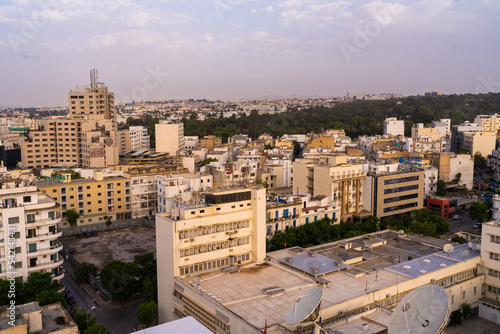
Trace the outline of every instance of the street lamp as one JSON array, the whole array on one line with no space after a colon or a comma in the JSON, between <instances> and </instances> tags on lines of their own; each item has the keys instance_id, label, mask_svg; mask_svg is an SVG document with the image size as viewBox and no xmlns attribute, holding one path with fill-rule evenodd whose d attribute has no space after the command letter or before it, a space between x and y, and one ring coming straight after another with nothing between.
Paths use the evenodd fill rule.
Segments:
<instances>
[{"instance_id":1,"label":"street lamp","mask_svg":"<svg viewBox=\"0 0 500 334\"><path fill-rule=\"evenodd\" d=\"M87 310L87 317L86 315L87 321L87 330L89 326L89 312L94 309L95 309L95 306L93 306L89 309L87 309L85 308L86 312Z\"/></svg>"}]
</instances>

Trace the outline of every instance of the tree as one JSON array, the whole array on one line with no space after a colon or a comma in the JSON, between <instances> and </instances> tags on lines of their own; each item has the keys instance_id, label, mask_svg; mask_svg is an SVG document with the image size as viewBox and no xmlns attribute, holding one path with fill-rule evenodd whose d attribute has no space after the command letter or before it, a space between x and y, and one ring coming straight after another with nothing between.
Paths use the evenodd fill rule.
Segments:
<instances>
[{"instance_id":1,"label":"tree","mask_svg":"<svg viewBox=\"0 0 500 334\"><path fill-rule=\"evenodd\" d=\"M93 274L98 272L98 268L93 264L84 262L79 264L78 264L74 272L77 279L80 283L87 282L89 282L89 275L87 274L91 273Z\"/></svg>"},{"instance_id":2,"label":"tree","mask_svg":"<svg viewBox=\"0 0 500 334\"><path fill-rule=\"evenodd\" d=\"M141 279L145 279L147 277L151 277L157 274L157 265L155 257L154 259L154 254L155 253L151 252L150 253L146 253L141 255L138 255L134 256L134 263L138 269L137 276L141 277Z\"/></svg>"},{"instance_id":3,"label":"tree","mask_svg":"<svg viewBox=\"0 0 500 334\"><path fill-rule=\"evenodd\" d=\"M442 180L438 180L436 185L437 187L437 189L435 193L438 196L445 196L446 194L445 186L445 182Z\"/></svg>"},{"instance_id":4,"label":"tree","mask_svg":"<svg viewBox=\"0 0 500 334\"><path fill-rule=\"evenodd\" d=\"M459 184L461 179L462 174L461 173L457 173L455 179L453 181L455 184Z\"/></svg>"},{"instance_id":5,"label":"tree","mask_svg":"<svg viewBox=\"0 0 500 334\"><path fill-rule=\"evenodd\" d=\"M154 277L146 277L143 282L144 299L147 302L153 301L158 302L157 281L157 275L152 276Z\"/></svg>"},{"instance_id":6,"label":"tree","mask_svg":"<svg viewBox=\"0 0 500 334\"><path fill-rule=\"evenodd\" d=\"M137 268L134 264L115 260L105 266L101 272L101 278L104 286L111 294L113 300L119 300L123 302L134 293L139 291L141 286L136 278Z\"/></svg>"},{"instance_id":7,"label":"tree","mask_svg":"<svg viewBox=\"0 0 500 334\"><path fill-rule=\"evenodd\" d=\"M73 208L66 211L65 214L66 219L70 225L71 226L75 226L80 215L76 210L76 209Z\"/></svg>"},{"instance_id":8,"label":"tree","mask_svg":"<svg viewBox=\"0 0 500 334\"><path fill-rule=\"evenodd\" d=\"M263 181L260 179L255 179L254 184L258 185L262 185L263 186L267 189L269 186L269 184L267 182Z\"/></svg>"},{"instance_id":9,"label":"tree","mask_svg":"<svg viewBox=\"0 0 500 334\"><path fill-rule=\"evenodd\" d=\"M94 324L84 331L83 334L111 334L111 330L110 332L105 326L100 323L94 323Z\"/></svg>"},{"instance_id":10,"label":"tree","mask_svg":"<svg viewBox=\"0 0 500 334\"><path fill-rule=\"evenodd\" d=\"M84 332L87 328L92 326L97 320L97 318L84 308L75 308L74 310L69 313L77 325L80 332Z\"/></svg>"},{"instance_id":11,"label":"tree","mask_svg":"<svg viewBox=\"0 0 500 334\"><path fill-rule=\"evenodd\" d=\"M487 166L487 162L480 152L476 152L474 155L474 169L479 170L485 169Z\"/></svg>"},{"instance_id":12,"label":"tree","mask_svg":"<svg viewBox=\"0 0 500 334\"><path fill-rule=\"evenodd\" d=\"M460 236L455 234L451 240L453 242L460 243L458 244L463 244L467 243L467 240L464 238Z\"/></svg>"},{"instance_id":13,"label":"tree","mask_svg":"<svg viewBox=\"0 0 500 334\"><path fill-rule=\"evenodd\" d=\"M104 218L107 228L109 229L112 224L111 217L106 215L102 218Z\"/></svg>"},{"instance_id":14,"label":"tree","mask_svg":"<svg viewBox=\"0 0 500 334\"><path fill-rule=\"evenodd\" d=\"M60 301L63 306L66 306L66 302L63 294L57 291L61 288L61 284L57 281L53 280L50 273L46 273L34 272L28 277L27 281L24 285L23 291L26 298L26 302L38 301L41 307L42 306Z\"/></svg>"},{"instance_id":15,"label":"tree","mask_svg":"<svg viewBox=\"0 0 500 334\"><path fill-rule=\"evenodd\" d=\"M204 160L200 163L200 167L201 167L208 164L212 162L216 162L219 161L215 158L208 158Z\"/></svg>"},{"instance_id":16,"label":"tree","mask_svg":"<svg viewBox=\"0 0 500 334\"><path fill-rule=\"evenodd\" d=\"M8 305L10 302L11 298L8 298L11 285L11 282L5 279L1 279L3 280L0 280L0 305ZM16 297L16 304L21 304L25 303L25 297L23 293L23 284L21 280L15 280L14 282L14 286Z\"/></svg>"},{"instance_id":17,"label":"tree","mask_svg":"<svg viewBox=\"0 0 500 334\"><path fill-rule=\"evenodd\" d=\"M137 313L137 317L140 323L148 327L152 325L156 318L158 313L158 308L157 304L153 301L148 302L150 303L145 303L139 306Z\"/></svg>"},{"instance_id":18,"label":"tree","mask_svg":"<svg viewBox=\"0 0 500 334\"><path fill-rule=\"evenodd\" d=\"M477 203L472 204L469 210L469 217L481 223L485 221L488 215L488 205L485 203L479 203L475 202Z\"/></svg>"}]
</instances>

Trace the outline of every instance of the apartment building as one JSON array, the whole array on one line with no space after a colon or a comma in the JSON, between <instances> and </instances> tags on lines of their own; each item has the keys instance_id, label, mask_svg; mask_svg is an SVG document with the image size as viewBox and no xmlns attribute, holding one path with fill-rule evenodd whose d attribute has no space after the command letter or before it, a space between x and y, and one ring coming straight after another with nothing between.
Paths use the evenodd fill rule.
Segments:
<instances>
[{"instance_id":1,"label":"apartment building","mask_svg":"<svg viewBox=\"0 0 500 334\"><path fill-rule=\"evenodd\" d=\"M208 135L198 140L198 147L203 148L207 148L209 153L210 152L214 149L214 148L219 147L222 145L222 138L211 135Z\"/></svg>"},{"instance_id":2,"label":"apartment building","mask_svg":"<svg viewBox=\"0 0 500 334\"><path fill-rule=\"evenodd\" d=\"M424 194L425 196L429 196L433 194L437 191L437 183L438 179L439 169L433 166L426 165L422 166L422 167L424 171Z\"/></svg>"},{"instance_id":3,"label":"apartment building","mask_svg":"<svg viewBox=\"0 0 500 334\"><path fill-rule=\"evenodd\" d=\"M120 138L118 135L114 105L114 94L109 92L107 87L102 83L96 82L96 76L94 76L90 86L78 86L69 92L69 115L65 118L59 117L40 121L39 129L27 131L21 139L22 163L22 168L42 168L56 165L63 166L82 166L94 168L116 165L118 161L119 143Z\"/></svg>"},{"instance_id":4,"label":"apartment building","mask_svg":"<svg viewBox=\"0 0 500 334\"><path fill-rule=\"evenodd\" d=\"M467 190L472 190L473 186L474 161L471 155L465 154L444 153L439 155L439 178L445 182L452 182L456 179L460 180L457 185L466 187Z\"/></svg>"},{"instance_id":5,"label":"apartment building","mask_svg":"<svg viewBox=\"0 0 500 334\"><path fill-rule=\"evenodd\" d=\"M155 179L157 190L157 213L172 213L175 209L180 197L180 200L187 204L199 201L200 192L207 191L214 188L212 175L199 173L192 173L188 174L179 174L159 175L155 177ZM182 194L188 192L187 197L182 198Z\"/></svg>"},{"instance_id":6,"label":"apartment building","mask_svg":"<svg viewBox=\"0 0 500 334\"><path fill-rule=\"evenodd\" d=\"M37 187L45 194L56 200L59 205L57 209L58 213L64 218L67 210L74 209L81 215L77 222L77 226L101 223L105 221L104 216L110 216L112 221L132 218L131 184L130 177L114 176L108 177L104 177L102 172L96 171L93 178L71 180L70 174L65 174L60 178L55 177L55 180L48 179L36 183ZM63 220L63 227L70 227L67 222Z\"/></svg>"},{"instance_id":7,"label":"apartment building","mask_svg":"<svg viewBox=\"0 0 500 334\"><path fill-rule=\"evenodd\" d=\"M295 228L301 226L302 201L300 197L284 196L279 195L275 196L268 195L266 203L266 234L269 239L276 233L283 232L290 228Z\"/></svg>"},{"instance_id":8,"label":"apartment building","mask_svg":"<svg viewBox=\"0 0 500 334\"><path fill-rule=\"evenodd\" d=\"M46 195L38 193L37 187L21 180L0 179L0 211L1 215L0 230L0 279L4 279L13 275L17 278L26 281L29 275L34 272L50 272L53 278L59 280L64 277L64 273L59 267L63 262L63 258L57 254L63 247L58 239L62 234L60 227L61 217L57 211L58 207L56 201ZM15 264L11 267L8 262L14 260ZM11 257L10 249L14 251L14 258Z\"/></svg>"},{"instance_id":9,"label":"apartment building","mask_svg":"<svg viewBox=\"0 0 500 334\"><path fill-rule=\"evenodd\" d=\"M388 171L371 171L368 175L372 177L373 187L373 202L372 209L373 215L379 218L383 218L410 212L423 208L424 194L424 185L425 173L422 169L408 166L400 166L400 168Z\"/></svg>"},{"instance_id":10,"label":"apartment building","mask_svg":"<svg viewBox=\"0 0 500 334\"><path fill-rule=\"evenodd\" d=\"M181 151L185 149L184 131L184 127L183 123L171 123L166 120L160 120L161 123L155 124L156 148L156 152L169 153L171 156L175 156L179 150Z\"/></svg>"},{"instance_id":11,"label":"apartment building","mask_svg":"<svg viewBox=\"0 0 500 334\"><path fill-rule=\"evenodd\" d=\"M460 149L460 148L464 146L464 132L467 132L482 131L482 129L481 125L475 123L471 123L467 121L459 125L453 125L451 128L451 150L456 151Z\"/></svg>"},{"instance_id":12,"label":"apartment building","mask_svg":"<svg viewBox=\"0 0 500 334\"><path fill-rule=\"evenodd\" d=\"M496 133L500 128L500 116L496 113L492 115L477 115L475 119L474 118L474 123L481 127L483 132L484 131L492 131Z\"/></svg>"},{"instance_id":13,"label":"apartment building","mask_svg":"<svg viewBox=\"0 0 500 334\"><path fill-rule=\"evenodd\" d=\"M490 131L474 131L470 132L463 132L463 147L468 150L471 155L475 155L478 151L484 157L491 155L493 150L495 150L496 146L496 132Z\"/></svg>"},{"instance_id":14,"label":"apartment building","mask_svg":"<svg viewBox=\"0 0 500 334\"><path fill-rule=\"evenodd\" d=\"M371 182L364 182L367 173L363 171L363 164L347 163L347 155L329 155L323 158L322 163L318 164L311 161L296 161L293 166L294 175L293 176L293 189L299 192L308 193L314 195L323 195L328 197L336 207L340 207L340 220L345 221L353 218L358 219L369 215L369 199L368 192L371 188Z\"/></svg>"},{"instance_id":15,"label":"apartment building","mask_svg":"<svg viewBox=\"0 0 500 334\"><path fill-rule=\"evenodd\" d=\"M198 136L186 136L184 137L185 141L185 149L188 150L197 150L199 141Z\"/></svg>"},{"instance_id":16,"label":"apartment building","mask_svg":"<svg viewBox=\"0 0 500 334\"><path fill-rule=\"evenodd\" d=\"M129 130L121 130L117 132L117 138L118 150L119 154L130 152L132 149L130 134Z\"/></svg>"},{"instance_id":17,"label":"apartment building","mask_svg":"<svg viewBox=\"0 0 500 334\"><path fill-rule=\"evenodd\" d=\"M169 213L156 215L156 236L157 244L159 319L160 323L173 320L178 316L189 315L185 308L191 308L191 304L186 299L187 304L174 295L180 277L218 269L226 271L238 270L238 266L254 262L263 261L266 255L266 196L265 189L261 187L254 187L218 191L214 190L206 194L202 203L195 203L191 205L180 205L178 216L173 216ZM216 324L214 319L210 323L209 329L214 330ZM203 320L203 324L207 325L207 321Z\"/></svg>"},{"instance_id":18,"label":"apartment building","mask_svg":"<svg viewBox=\"0 0 500 334\"><path fill-rule=\"evenodd\" d=\"M130 140L131 144L131 150L136 151L145 150L149 150L150 148L150 136L149 136L146 128L142 126L130 126L128 131L129 131Z\"/></svg>"},{"instance_id":19,"label":"apartment building","mask_svg":"<svg viewBox=\"0 0 500 334\"><path fill-rule=\"evenodd\" d=\"M384 120L383 129L383 134L385 135L400 136L404 136L404 120L398 120L397 118L393 117L391 118L387 118Z\"/></svg>"},{"instance_id":20,"label":"apartment building","mask_svg":"<svg viewBox=\"0 0 500 334\"><path fill-rule=\"evenodd\" d=\"M479 310L479 316L489 320L497 324L500 324L500 307L498 300L500 297L500 223L496 220L482 224L481 243L481 256L484 262L484 271L485 275L484 290L484 297L480 299ZM498 214L498 195L495 195L497 201L492 210Z\"/></svg>"}]
</instances>

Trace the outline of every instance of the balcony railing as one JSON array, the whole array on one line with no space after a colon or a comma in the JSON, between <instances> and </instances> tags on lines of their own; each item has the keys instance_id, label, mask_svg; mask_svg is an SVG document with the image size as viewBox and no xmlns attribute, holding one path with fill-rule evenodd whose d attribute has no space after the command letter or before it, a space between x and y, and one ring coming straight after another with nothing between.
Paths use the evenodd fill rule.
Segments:
<instances>
[{"instance_id":1,"label":"balcony railing","mask_svg":"<svg viewBox=\"0 0 500 334\"><path fill-rule=\"evenodd\" d=\"M41 252L48 250L51 250L59 248L63 246L61 243L56 243L58 244L49 247L43 248L38 248L34 250L28 250L28 253L32 253Z\"/></svg>"},{"instance_id":2,"label":"balcony railing","mask_svg":"<svg viewBox=\"0 0 500 334\"><path fill-rule=\"evenodd\" d=\"M27 221L27 224L31 224L42 223L50 222L61 218L61 216L59 213L52 218L42 219L38 219L34 221Z\"/></svg>"},{"instance_id":3,"label":"balcony railing","mask_svg":"<svg viewBox=\"0 0 500 334\"><path fill-rule=\"evenodd\" d=\"M38 268L49 265L56 264L59 262L63 263L63 258L59 256L54 260L53 260L46 262L41 263L37 263L33 265L28 265L28 268Z\"/></svg>"},{"instance_id":4,"label":"balcony railing","mask_svg":"<svg viewBox=\"0 0 500 334\"><path fill-rule=\"evenodd\" d=\"M62 229L58 228L55 231L47 233L38 234L29 236L28 234L26 237L27 239L31 239L43 237L55 235L59 233L62 233Z\"/></svg>"}]
</instances>

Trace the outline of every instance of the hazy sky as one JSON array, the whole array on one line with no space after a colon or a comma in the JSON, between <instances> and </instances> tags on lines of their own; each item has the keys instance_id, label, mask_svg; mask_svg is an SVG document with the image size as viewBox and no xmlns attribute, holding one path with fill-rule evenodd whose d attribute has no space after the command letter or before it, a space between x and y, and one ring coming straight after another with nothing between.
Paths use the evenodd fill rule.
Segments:
<instances>
[{"instance_id":1,"label":"hazy sky","mask_svg":"<svg viewBox=\"0 0 500 334\"><path fill-rule=\"evenodd\" d=\"M98 0L8 0L0 2L0 105L29 106L48 106L67 105L67 92L78 84L88 84L90 68L99 69L99 81L105 82L120 101L184 98L230 99L274 95L304 95L343 96L347 91L372 93L397 92L408 95L438 90L446 93L500 91L500 0L414 0L387 1L257 0L164 1Z\"/></svg>"}]
</instances>

